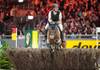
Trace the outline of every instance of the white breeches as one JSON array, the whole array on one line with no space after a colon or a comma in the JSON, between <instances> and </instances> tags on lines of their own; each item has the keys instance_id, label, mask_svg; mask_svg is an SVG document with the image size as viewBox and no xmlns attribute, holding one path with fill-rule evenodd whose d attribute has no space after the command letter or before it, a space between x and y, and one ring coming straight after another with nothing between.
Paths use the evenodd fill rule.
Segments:
<instances>
[{"instance_id":1,"label":"white breeches","mask_svg":"<svg viewBox=\"0 0 100 70\"><path fill-rule=\"evenodd\" d=\"M59 27L62 32L63 30L63 25L62 24L58 24ZM49 26L49 23L47 23L45 27L46 30Z\"/></svg>"}]
</instances>

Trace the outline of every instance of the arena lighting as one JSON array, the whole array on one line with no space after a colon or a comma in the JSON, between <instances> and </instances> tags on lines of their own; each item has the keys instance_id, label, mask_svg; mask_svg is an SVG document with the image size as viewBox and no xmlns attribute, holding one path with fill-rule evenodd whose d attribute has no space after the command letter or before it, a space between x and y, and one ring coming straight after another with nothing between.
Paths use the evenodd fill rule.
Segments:
<instances>
[{"instance_id":1,"label":"arena lighting","mask_svg":"<svg viewBox=\"0 0 100 70\"><path fill-rule=\"evenodd\" d=\"M24 2L24 0L18 0L19 4L20 3Z\"/></svg>"},{"instance_id":2,"label":"arena lighting","mask_svg":"<svg viewBox=\"0 0 100 70\"><path fill-rule=\"evenodd\" d=\"M32 16L28 16L28 19L31 20L35 17Z\"/></svg>"}]
</instances>

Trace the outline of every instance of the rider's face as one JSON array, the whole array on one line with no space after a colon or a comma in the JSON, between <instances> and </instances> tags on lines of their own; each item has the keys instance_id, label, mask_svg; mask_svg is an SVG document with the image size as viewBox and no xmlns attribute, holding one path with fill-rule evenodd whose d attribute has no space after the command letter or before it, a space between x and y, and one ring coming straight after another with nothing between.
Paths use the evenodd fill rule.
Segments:
<instances>
[{"instance_id":1,"label":"rider's face","mask_svg":"<svg viewBox=\"0 0 100 70\"><path fill-rule=\"evenodd\" d=\"M54 10L55 11L57 12L58 11L58 7L55 7Z\"/></svg>"}]
</instances>

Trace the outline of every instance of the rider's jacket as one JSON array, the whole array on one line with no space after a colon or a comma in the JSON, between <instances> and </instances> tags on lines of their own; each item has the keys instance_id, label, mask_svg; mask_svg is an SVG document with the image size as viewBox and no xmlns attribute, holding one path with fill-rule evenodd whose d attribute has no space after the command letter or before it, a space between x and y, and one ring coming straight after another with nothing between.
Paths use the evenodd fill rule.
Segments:
<instances>
[{"instance_id":1,"label":"rider's jacket","mask_svg":"<svg viewBox=\"0 0 100 70\"><path fill-rule=\"evenodd\" d=\"M60 11L58 10L56 14L52 11L51 12L51 17L52 21L57 22L55 21L59 21L59 17Z\"/></svg>"},{"instance_id":2,"label":"rider's jacket","mask_svg":"<svg viewBox=\"0 0 100 70\"><path fill-rule=\"evenodd\" d=\"M48 20L51 24L51 22L55 22L59 24L60 23L61 25L62 21L62 15L59 9L57 12L56 12L52 10L48 13Z\"/></svg>"},{"instance_id":3,"label":"rider's jacket","mask_svg":"<svg viewBox=\"0 0 100 70\"><path fill-rule=\"evenodd\" d=\"M48 13L48 22L52 24L57 23L60 28L61 31L63 31L62 18L62 14L59 9L58 12L56 12L52 10ZM46 30L49 26L49 25L48 23L45 27Z\"/></svg>"}]
</instances>

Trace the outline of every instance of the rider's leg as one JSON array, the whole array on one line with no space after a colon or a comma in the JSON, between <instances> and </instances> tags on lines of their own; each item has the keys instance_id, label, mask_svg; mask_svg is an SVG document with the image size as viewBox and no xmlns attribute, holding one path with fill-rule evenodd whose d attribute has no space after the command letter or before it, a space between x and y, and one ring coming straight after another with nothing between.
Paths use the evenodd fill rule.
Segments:
<instances>
[{"instance_id":1,"label":"rider's leg","mask_svg":"<svg viewBox=\"0 0 100 70\"><path fill-rule=\"evenodd\" d=\"M47 32L49 25L49 23L47 23L45 27L45 33L47 36Z\"/></svg>"},{"instance_id":2,"label":"rider's leg","mask_svg":"<svg viewBox=\"0 0 100 70\"><path fill-rule=\"evenodd\" d=\"M61 24L57 25L60 27L61 33L61 37L62 41L65 41L63 29L63 25Z\"/></svg>"},{"instance_id":3,"label":"rider's leg","mask_svg":"<svg viewBox=\"0 0 100 70\"><path fill-rule=\"evenodd\" d=\"M49 23L47 23L45 27L45 37L47 40L47 44L49 44L49 41L47 37L47 33L49 25Z\"/></svg>"}]
</instances>

